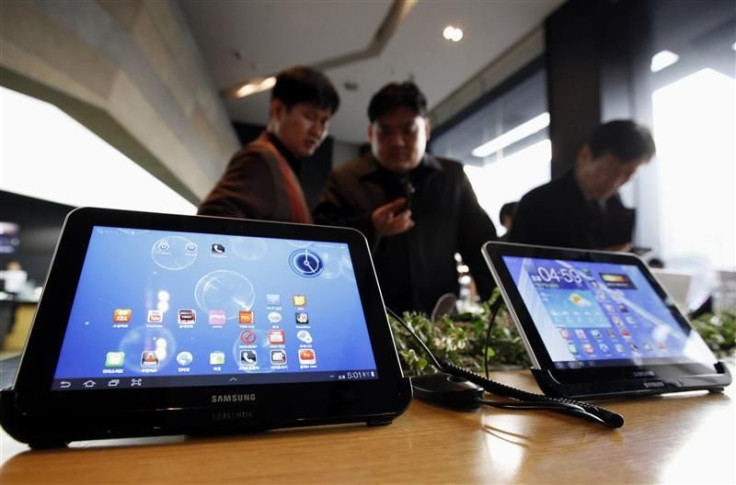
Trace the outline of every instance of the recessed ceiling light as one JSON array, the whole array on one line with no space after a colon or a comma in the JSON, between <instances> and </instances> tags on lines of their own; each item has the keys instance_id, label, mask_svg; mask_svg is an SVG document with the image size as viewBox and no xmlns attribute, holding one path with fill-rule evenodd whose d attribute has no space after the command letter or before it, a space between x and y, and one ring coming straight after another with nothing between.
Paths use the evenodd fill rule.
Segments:
<instances>
[{"instance_id":1,"label":"recessed ceiling light","mask_svg":"<svg viewBox=\"0 0 736 485\"><path fill-rule=\"evenodd\" d=\"M275 85L276 81L275 77L271 76L266 78L254 80L244 85L237 90L236 96L240 98L244 97L260 92L270 89Z\"/></svg>"},{"instance_id":2,"label":"recessed ceiling light","mask_svg":"<svg viewBox=\"0 0 736 485\"><path fill-rule=\"evenodd\" d=\"M459 42L463 37L463 33L462 29L449 25L445 27L443 32L443 36L446 40L450 40L454 42Z\"/></svg>"},{"instance_id":3,"label":"recessed ceiling light","mask_svg":"<svg viewBox=\"0 0 736 485\"><path fill-rule=\"evenodd\" d=\"M659 52L652 57L650 68L651 72L657 72L666 68L675 63L679 60L679 56L673 52L666 50L664 50Z\"/></svg>"}]
</instances>

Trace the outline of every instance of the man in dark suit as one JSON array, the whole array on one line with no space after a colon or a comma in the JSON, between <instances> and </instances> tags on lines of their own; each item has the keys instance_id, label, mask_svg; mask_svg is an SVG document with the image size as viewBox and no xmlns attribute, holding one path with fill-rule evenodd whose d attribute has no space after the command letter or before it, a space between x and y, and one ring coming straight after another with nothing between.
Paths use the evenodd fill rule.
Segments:
<instances>
[{"instance_id":1,"label":"man in dark suit","mask_svg":"<svg viewBox=\"0 0 736 485\"><path fill-rule=\"evenodd\" d=\"M418 311L430 313L440 296L459 292L457 264L454 254L459 253L469 267L481 298L489 298L492 288L492 277L481 256L481 244L496 237L495 227L486 213L479 205L472 187L460 163L425 153L430 130L425 97L413 82L388 84L372 97L368 110L369 121L368 135L372 152L354 161L340 165L331 172L314 215L316 223L350 226L363 232L371 245L373 257L383 296L388 307L396 311Z\"/></svg>"},{"instance_id":2,"label":"man in dark suit","mask_svg":"<svg viewBox=\"0 0 736 485\"><path fill-rule=\"evenodd\" d=\"M655 153L654 141L648 129L630 120L617 120L600 125L585 144L580 148L576 164L560 177L527 193L519 202L509 240L513 242L564 247L626 251L632 248L635 211L624 206L617 190L630 179L641 165L648 162Z\"/></svg>"}]
</instances>

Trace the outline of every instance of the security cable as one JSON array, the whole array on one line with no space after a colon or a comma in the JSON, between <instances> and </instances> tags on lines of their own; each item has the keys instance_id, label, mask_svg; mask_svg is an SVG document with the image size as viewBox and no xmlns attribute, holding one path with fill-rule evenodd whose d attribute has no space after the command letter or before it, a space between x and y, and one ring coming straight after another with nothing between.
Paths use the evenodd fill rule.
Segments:
<instances>
[{"instance_id":1,"label":"security cable","mask_svg":"<svg viewBox=\"0 0 736 485\"><path fill-rule=\"evenodd\" d=\"M465 379L482 388L488 393L512 399L514 401L494 401L478 398L477 401L481 404L504 409L533 410L537 409L553 411L577 417L601 424L610 428L618 428L624 425L624 419L621 415L589 403L561 397L550 397L521 390L491 380L447 361L443 363L439 361L426 344L404 320L393 310L386 308L387 312L401 324L417 341L429 357L437 369L453 376ZM495 317L500 307L500 298L494 302L489 328L494 323Z\"/></svg>"}]
</instances>

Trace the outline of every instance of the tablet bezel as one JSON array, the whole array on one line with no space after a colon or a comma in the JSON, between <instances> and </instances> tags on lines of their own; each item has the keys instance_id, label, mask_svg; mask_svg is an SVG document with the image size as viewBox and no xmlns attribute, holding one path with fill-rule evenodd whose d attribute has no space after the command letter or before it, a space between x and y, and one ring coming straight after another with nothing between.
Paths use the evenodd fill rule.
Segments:
<instances>
[{"instance_id":1,"label":"tablet bezel","mask_svg":"<svg viewBox=\"0 0 736 485\"><path fill-rule=\"evenodd\" d=\"M410 395L406 396L406 385L393 340L366 240L361 233L354 229L197 216L185 216L90 208L81 208L73 211L67 216L21 361L13 390L15 407L28 415L50 415L57 419L82 416L103 421L115 415L166 410L206 410L250 407L258 411L250 424L270 427L319 421L366 421L372 416L390 416L399 414L408 406ZM94 226L232 235L346 243L349 247L379 379L267 384L133 389L129 388L114 389L52 390L54 375L92 230ZM218 395L258 396L251 402L213 403L212 397Z\"/></svg>"},{"instance_id":2,"label":"tablet bezel","mask_svg":"<svg viewBox=\"0 0 736 485\"><path fill-rule=\"evenodd\" d=\"M692 389L720 388L731 383L730 375L713 355L713 364L683 359L664 363L638 363L626 358L629 364L559 369L552 359L504 261L503 256L632 265L637 267L685 333L696 332L670 296L651 273L642 259L634 254L526 245L497 242L488 242L482 247L482 252L491 270L532 361L532 369L540 384L546 392L573 397L586 397L600 395L618 395L658 393Z\"/></svg>"}]
</instances>

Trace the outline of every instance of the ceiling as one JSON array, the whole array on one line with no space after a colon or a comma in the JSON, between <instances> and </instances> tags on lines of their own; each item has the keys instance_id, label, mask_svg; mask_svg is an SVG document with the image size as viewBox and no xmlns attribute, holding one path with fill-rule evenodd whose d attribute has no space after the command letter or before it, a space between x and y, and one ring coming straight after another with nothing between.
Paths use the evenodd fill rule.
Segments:
<instances>
[{"instance_id":1,"label":"ceiling","mask_svg":"<svg viewBox=\"0 0 736 485\"><path fill-rule=\"evenodd\" d=\"M366 109L371 96L387 82L414 79L427 96L430 110L536 27L563 2L559 0L509 0L435 1L424 0L417 3L378 56L327 70L341 97L341 107L332 121L330 132L338 141L360 143L366 141L367 123ZM389 0L245 1L221 0L178 0L218 90L222 90L244 81L277 73L283 69L296 64L309 65L366 48L370 44L391 6ZM269 92L263 92L245 98L224 100L232 120L264 125L267 121ZM449 24L462 28L465 36L457 43L446 41L441 32ZM346 90L346 83L356 83L357 90Z\"/></svg>"}]
</instances>

